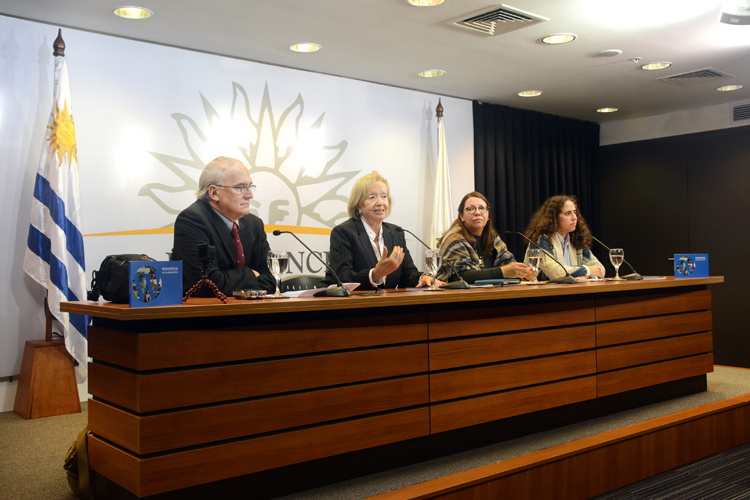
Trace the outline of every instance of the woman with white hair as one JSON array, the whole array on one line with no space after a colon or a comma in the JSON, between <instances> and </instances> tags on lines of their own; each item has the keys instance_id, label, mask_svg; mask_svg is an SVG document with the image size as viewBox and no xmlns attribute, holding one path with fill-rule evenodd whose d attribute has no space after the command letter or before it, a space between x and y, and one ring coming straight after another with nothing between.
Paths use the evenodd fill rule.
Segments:
<instances>
[{"instance_id":1,"label":"woman with white hair","mask_svg":"<svg viewBox=\"0 0 750 500\"><path fill-rule=\"evenodd\" d=\"M330 264L342 281L360 283L359 289L365 289L425 286L431 285L433 279L416 268L406 246L403 232L394 230L396 226L383 221L391 213L392 201L387 180L375 171L357 180L353 187L348 202L348 212L351 218L335 227L330 236ZM337 283L329 271L320 286Z\"/></svg>"}]
</instances>

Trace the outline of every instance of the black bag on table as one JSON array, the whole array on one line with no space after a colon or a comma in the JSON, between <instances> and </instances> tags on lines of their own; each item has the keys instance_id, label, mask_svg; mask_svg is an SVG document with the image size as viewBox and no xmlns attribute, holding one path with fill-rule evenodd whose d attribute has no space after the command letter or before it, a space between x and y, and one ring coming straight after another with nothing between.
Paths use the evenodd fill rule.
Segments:
<instances>
[{"instance_id":1,"label":"black bag on table","mask_svg":"<svg viewBox=\"0 0 750 500\"><path fill-rule=\"evenodd\" d=\"M91 290L88 294L88 300L94 301L98 301L100 295L107 301L118 303L129 303L129 289L131 285L129 282L129 264L132 260L136 262L143 261L154 261L156 260L144 254L122 254L120 255L109 255L103 261L98 271L93 271L92 276Z\"/></svg>"}]
</instances>

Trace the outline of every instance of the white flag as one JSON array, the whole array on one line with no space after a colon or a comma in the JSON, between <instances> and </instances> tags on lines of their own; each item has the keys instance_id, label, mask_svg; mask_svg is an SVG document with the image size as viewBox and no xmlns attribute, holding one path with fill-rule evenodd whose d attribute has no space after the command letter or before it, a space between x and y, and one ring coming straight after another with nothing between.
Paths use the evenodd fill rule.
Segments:
<instances>
[{"instance_id":1,"label":"white flag","mask_svg":"<svg viewBox=\"0 0 750 500\"><path fill-rule=\"evenodd\" d=\"M78 364L76 371L79 382L85 379L87 372L87 331L88 317L60 312L60 302L86 300L86 282L83 241L81 228L76 139L66 64L63 56L55 56L53 105L45 136L40 162L35 181L30 226L23 270L32 278L47 289L48 307L64 337L66 347Z\"/></svg>"},{"instance_id":2,"label":"white flag","mask_svg":"<svg viewBox=\"0 0 750 500\"><path fill-rule=\"evenodd\" d=\"M431 238L431 246L435 248L439 239L450 226L455 218L452 206L449 169L443 121L440 117L438 120L438 148L437 171L434 193L434 205L432 221Z\"/></svg>"}]
</instances>

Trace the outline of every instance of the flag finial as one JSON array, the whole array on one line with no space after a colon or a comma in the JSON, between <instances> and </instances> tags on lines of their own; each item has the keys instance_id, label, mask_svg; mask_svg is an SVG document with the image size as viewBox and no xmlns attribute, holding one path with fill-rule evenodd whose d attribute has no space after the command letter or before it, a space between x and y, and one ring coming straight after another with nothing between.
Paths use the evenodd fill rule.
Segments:
<instances>
[{"instance_id":1,"label":"flag finial","mask_svg":"<svg viewBox=\"0 0 750 500\"><path fill-rule=\"evenodd\" d=\"M57 37L53 43L53 50L54 48L53 54L55 57L60 56L64 57L65 43L62 37L61 32L59 28Z\"/></svg>"},{"instance_id":2,"label":"flag finial","mask_svg":"<svg viewBox=\"0 0 750 500\"><path fill-rule=\"evenodd\" d=\"M441 119L443 116L443 109L444 109L441 103L441 98L439 98L439 102L436 108L436 114L438 119Z\"/></svg>"}]
</instances>

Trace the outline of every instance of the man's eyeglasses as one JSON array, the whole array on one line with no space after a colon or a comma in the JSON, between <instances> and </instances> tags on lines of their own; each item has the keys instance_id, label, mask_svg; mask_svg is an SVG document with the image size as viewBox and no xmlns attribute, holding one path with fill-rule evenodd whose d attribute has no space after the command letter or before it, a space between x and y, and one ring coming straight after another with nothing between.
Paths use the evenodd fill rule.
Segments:
<instances>
[{"instance_id":1,"label":"man's eyeglasses","mask_svg":"<svg viewBox=\"0 0 750 500\"><path fill-rule=\"evenodd\" d=\"M232 188L238 193L244 195L249 191L254 193L257 187L255 184L241 184L230 186L220 185L216 184L217 187Z\"/></svg>"},{"instance_id":2,"label":"man's eyeglasses","mask_svg":"<svg viewBox=\"0 0 750 500\"><path fill-rule=\"evenodd\" d=\"M480 214L484 214L488 211L486 206L475 207L475 206L464 207L464 211L470 214L475 214L473 213L478 212Z\"/></svg>"}]
</instances>

